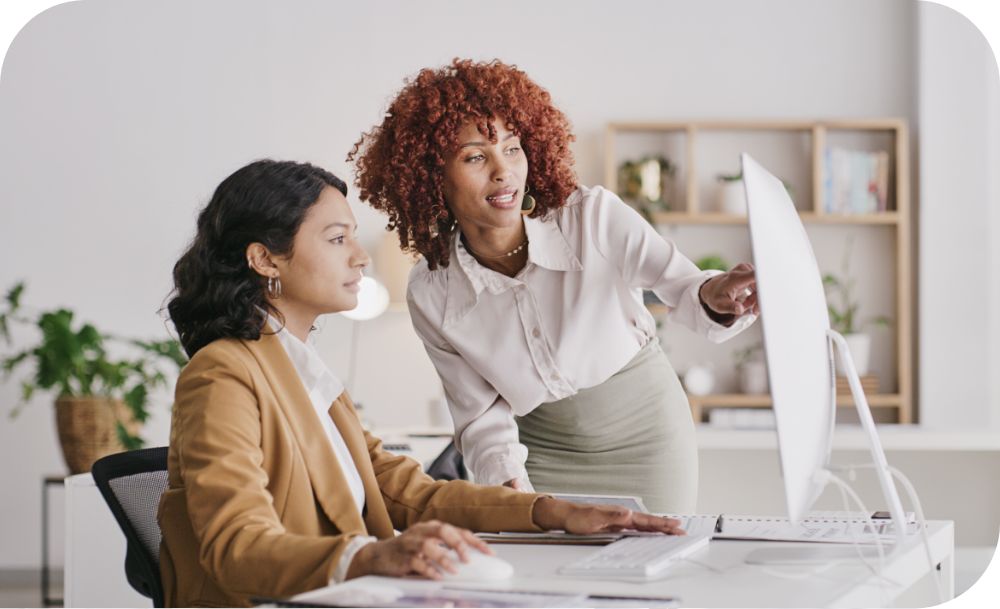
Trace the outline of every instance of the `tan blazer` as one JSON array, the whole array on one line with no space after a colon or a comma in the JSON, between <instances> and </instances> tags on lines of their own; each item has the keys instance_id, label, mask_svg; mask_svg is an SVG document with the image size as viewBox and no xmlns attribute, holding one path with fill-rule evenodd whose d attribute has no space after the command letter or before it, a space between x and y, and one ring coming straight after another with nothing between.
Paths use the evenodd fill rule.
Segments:
<instances>
[{"instance_id":1,"label":"tan blazer","mask_svg":"<svg viewBox=\"0 0 1000 609\"><path fill-rule=\"evenodd\" d=\"M196 353L178 379L172 422L168 463L169 485L160 502L158 518L162 533L160 568L167 606L248 606L250 596L282 597L327 585L349 539L360 534L385 539L417 522L437 519L479 531L535 531L530 512L538 495L520 493L507 488L477 486L464 481L442 482L429 479L414 460L383 451L380 440L365 432L345 391L328 410L344 439L363 480L366 499L364 512L359 514L341 468L295 368L275 335L264 335L257 341L226 339L213 342Z\"/></svg>"}]
</instances>

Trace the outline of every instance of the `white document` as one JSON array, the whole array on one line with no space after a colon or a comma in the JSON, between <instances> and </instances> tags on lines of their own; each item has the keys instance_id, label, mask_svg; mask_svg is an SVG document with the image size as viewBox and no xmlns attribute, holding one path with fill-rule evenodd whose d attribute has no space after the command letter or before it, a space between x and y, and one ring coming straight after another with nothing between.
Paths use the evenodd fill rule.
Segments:
<instances>
[{"instance_id":1,"label":"white document","mask_svg":"<svg viewBox=\"0 0 1000 609\"><path fill-rule=\"evenodd\" d=\"M875 543L875 537L867 522L864 514L840 512L811 512L799 525L792 525L787 518L749 515L690 515L662 514L681 521L681 527L690 535L711 534L714 539L821 542L834 543ZM894 540L893 523L885 519L873 519L875 531L884 543ZM907 513L909 533L915 532L917 527L912 513Z\"/></svg>"}]
</instances>

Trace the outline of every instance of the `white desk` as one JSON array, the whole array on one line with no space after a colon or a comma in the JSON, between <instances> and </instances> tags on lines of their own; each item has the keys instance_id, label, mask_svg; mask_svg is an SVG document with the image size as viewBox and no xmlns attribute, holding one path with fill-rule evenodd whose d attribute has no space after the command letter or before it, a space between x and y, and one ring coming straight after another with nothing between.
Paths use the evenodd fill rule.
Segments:
<instances>
[{"instance_id":1,"label":"white desk","mask_svg":"<svg viewBox=\"0 0 1000 609\"><path fill-rule=\"evenodd\" d=\"M64 607L152 607L152 601L132 589L125 575L126 539L99 491L90 473L66 477L66 535L64 569Z\"/></svg>"},{"instance_id":2,"label":"white desk","mask_svg":"<svg viewBox=\"0 0 1000 609\"><path fill-rule=\"evenodd\" d=\"M515 577L502 584L468 586L473 588L636 597L641 596L678 598L683 606L714 607L873 607L889 605L931 572L920 537L914 535L901 550L886 559L884 577L892 581L880 588L877 578L858 560L803 577L796 576L815 570L817 566L765 567L744 564L744 557L757 547L779 545L772 542L714 541L705 549L692 556L692 561L679 564L660 580L649 582L630 582L574 578L558 575L558 567L596 549L591 546L493 544L495 552L515 566ZM929 527L932 555L940 570L936 573L948 598L954 594L953 525L952 521L933 521ZM397 587L435 587L441 584L424 580L366 577L353 581L362 585L383 583ZM916 601L910 606L926 606L938 603L932 592L930 597ZM320 589L306 594L313 599Z\"/></svg>"}]
</instances>

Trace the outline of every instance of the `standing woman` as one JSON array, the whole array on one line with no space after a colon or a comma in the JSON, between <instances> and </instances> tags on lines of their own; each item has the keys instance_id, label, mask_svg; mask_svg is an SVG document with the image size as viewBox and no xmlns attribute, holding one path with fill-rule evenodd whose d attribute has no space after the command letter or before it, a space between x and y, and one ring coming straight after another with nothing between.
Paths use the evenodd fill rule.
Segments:
<instances>
[{"instance_id":1,"label":"standing woman","mask_svg":"<svg viewBox=\"0 0 1000 609\"><path fill-rule=\"evenodd\" d=\"M402 248L423 255L409 277L408 302L414 326L442 380L456 432L456 442L478 483L507 485L521 490L636 495L654 512L692 512L695 508L698 470L694 428L686 396L657 339L655 321L642 303L641 290L650 289L671 308L670 318L719 343L753 323L757 306L753 268L743 263L727 273L700 270L612 192L600 187L588 188L577 184L569 145L573 138L567 118L553 105L549 94L520 70L497 61L486 63L457 60L441 69L424 69L392 100L382 124L363 135L348 158L356 163L361 198L389 215L388 229L397 231Z\"/></svg>"}]
</instances>

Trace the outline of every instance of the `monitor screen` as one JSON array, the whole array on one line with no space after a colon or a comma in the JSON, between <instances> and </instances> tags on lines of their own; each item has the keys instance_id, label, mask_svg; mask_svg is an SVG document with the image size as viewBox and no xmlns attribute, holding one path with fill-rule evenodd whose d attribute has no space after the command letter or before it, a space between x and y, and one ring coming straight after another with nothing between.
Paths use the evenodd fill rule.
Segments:
<instances>
[{"instance_id":1,"label":"monitor screen","mask_svg":"<svg viewBox=\"0 0 1000 609\"><path fill-rule=\"evenodd\" d=\"M777 430L781 466L789 518L796 522L802 518L822 491L824 485L815 474L827 465L831 447L835 410L834 373L828 336L829 320L822 279L808 236L784 184L745 153L741 157L744 183L747 197L749 225L765 351Z\"/></svg>"}]
</instances>

